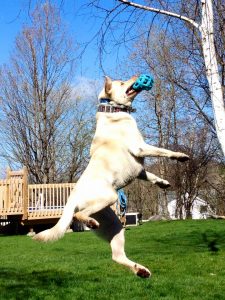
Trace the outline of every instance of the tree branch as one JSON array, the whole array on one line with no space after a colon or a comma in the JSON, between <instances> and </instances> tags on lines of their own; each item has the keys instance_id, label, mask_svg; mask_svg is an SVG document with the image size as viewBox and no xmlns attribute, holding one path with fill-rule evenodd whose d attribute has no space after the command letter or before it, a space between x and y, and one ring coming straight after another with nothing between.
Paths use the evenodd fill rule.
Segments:
<instances>
[{"instance_id":1,"label":"tree branch","mask_svg":"<svg viewBox=\"0 0 225 300\"><path fill-rule=\"evenodd\" d=\"M120 2L128 6L132 6L140 9L145 10L162 14L177 18L184 21L189 23L198 29L200 29L200 24L199 24L193 20L189 18L172 12L164 10L151 7L143 5L129 1L125 0L117 0Z\"/></svg>"}]
</instances>

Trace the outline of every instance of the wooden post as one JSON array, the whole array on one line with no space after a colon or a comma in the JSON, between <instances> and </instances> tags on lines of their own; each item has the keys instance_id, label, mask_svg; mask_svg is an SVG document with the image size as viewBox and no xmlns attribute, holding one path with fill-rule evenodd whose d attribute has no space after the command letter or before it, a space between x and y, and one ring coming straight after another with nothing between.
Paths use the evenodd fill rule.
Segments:
<instances>
[{"instance_id":1,"label":"wooden post","mask_svg":"<svg viewBox=\"0 0 225 300\"><path fill-rule=\"evenodd\" d=\"M10 209L10 174L11 170L10 167L7 167L6 172L6 197L5 202L6 200L5 209L7 213L8 213Z\"/></svg>"},{"instance_id":2,"label":"wooden post","mask_svg":"<svg viewBox=\"0 0 225 300\"><path fill-rule=\"evenodd\" d=\"M23 215L22 219L24 220L27 219L28 215L28 200L29 202L28 195L28 174L27 169L25 166L23 169Z\"/></svg>"},{"instance_id":3,"label":"wooden post","mask_svg":"<svg viewBox=\"0 0 225 300\"><path fill-rule=\"evenodd\" d=\"M10 167L7 167L6 172L6 179L10 179L10 174L11 170Z\"/></svg>"}]
</instances>

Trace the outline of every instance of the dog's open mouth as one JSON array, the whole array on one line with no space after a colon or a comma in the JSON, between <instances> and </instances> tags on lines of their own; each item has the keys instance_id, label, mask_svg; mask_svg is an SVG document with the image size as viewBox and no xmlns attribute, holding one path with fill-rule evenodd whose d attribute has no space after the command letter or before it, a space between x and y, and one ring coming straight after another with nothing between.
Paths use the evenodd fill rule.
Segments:
<instances>
[{"instance_id":1,"label":"dog's open mouth","mask_svg":"<svg viewBox=\"0 0 225 300\"><path fill-rule=\"evenodd\" d=\"M139 91L133 89L133 83L126 91L126 95L129 97L133 97L137 95L139 92Z\"/></svg>"}]
</instances>

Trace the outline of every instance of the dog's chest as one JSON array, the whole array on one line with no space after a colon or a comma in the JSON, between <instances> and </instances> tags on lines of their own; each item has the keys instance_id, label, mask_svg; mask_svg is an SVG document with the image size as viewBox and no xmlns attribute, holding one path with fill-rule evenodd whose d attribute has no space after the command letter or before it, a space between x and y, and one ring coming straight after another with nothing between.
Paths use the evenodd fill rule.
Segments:
<instances>
[{"instance_id":1,"label":"dog's chest","mask_svg":"<svg viewBox=\"0 0 225 300\"><path fill-rule=\"evenodd\" d=\"M131 155L129 154L122 160L118 160L118 163L114 165L113 172L114 183L113 184L116 189L125 186L131 182L136 178L137 178L140 173L143 169L143 167L144 159L137 159Z\"/></svg>"},{"instance_id":2,"label":"dog's chest","mask_svg":"<svg viewBox=\"0 0 225 300\"><path fill-rule=\"evenodd\" d=\"M141 138L142 141L142 137L139 130L138 130L136 122L134 118L130 115L126 113L118 113L114 114L101 114L97 116L97 123L95 135L94 140L97 138L97 139L101 139L114 140L119 142L117 143L126 144L131 142L132 143L139 143Z\"/></svg>"}]
</instances>

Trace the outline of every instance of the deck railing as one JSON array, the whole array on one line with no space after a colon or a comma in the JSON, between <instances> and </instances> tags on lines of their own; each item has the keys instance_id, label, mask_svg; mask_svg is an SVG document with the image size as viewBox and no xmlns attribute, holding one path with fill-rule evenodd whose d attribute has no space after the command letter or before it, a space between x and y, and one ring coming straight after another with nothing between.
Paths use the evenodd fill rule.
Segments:
<instances>
[{"instance_id":1,"label":"deck railing","mask_svg":"<svg viewBox=\"0 0 225 300\"><path fill-rule=\"evenodd\" d=\"M57 218L61 216L64 207L66 203L71 192L75 185L75 183L62 183L58 184L36 184L28 185L28 219L52 218Z\"/></svg>"},{"instance_id":2,"label":"deck railing","mask_svg":"<svg viewBox=\"0 0 225 300\"><path fill-rule=\"evenodd\" d=\"M60 217L71 192L76 183L43 184L36 184L28 185L27 180L27 172L25 167L22 171L11 171L9 168L7 171L7 178L0 181L0 217L4 218L5 216L14 215L21 215L23 220L35 219L56 218Z\"/></svg>"}]
</instances>

